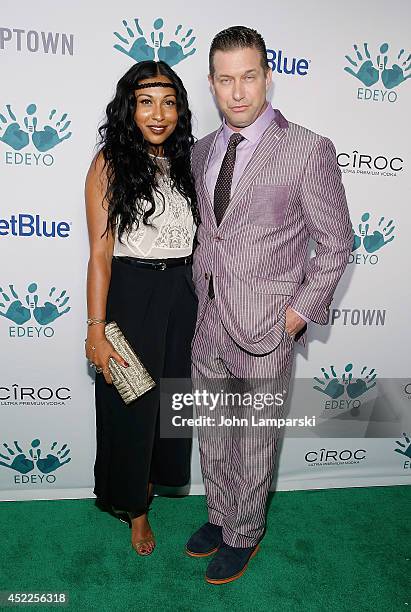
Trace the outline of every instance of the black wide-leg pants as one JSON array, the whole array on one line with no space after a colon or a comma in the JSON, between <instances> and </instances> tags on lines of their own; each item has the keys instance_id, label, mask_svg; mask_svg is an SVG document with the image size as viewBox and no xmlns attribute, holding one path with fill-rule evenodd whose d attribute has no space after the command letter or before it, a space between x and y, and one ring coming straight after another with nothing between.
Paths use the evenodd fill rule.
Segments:
<instances>
[{"instance_id":1,"label":"black wide-leg pants","mask_svg":"<svg viewBox=\"0 0 411 612\"><path fill-rule=\"evenodd\" d=\"M190 378L190 348L195 326L197 310L197 299L191 278L191 265L183 265L163 270L143 269L135 267L118 258L113 258L111 280L108 295L106 317L108 321L115 321L157 384L154 388L127 406L113 385L108 385L101 374L97 375L95 383L97 448L94 471L95 477L94 492L102 506L142 514L147 511L147 490L149 482L167 486L184 486L190 479L191 439L161 438L159 432L160 378Z\"/></svg>"}]
</instances>

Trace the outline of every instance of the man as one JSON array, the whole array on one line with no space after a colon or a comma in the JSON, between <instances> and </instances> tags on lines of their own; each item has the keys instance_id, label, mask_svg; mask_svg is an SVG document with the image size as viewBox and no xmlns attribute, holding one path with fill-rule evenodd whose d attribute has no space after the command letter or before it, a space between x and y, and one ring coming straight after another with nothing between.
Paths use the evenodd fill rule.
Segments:
<instances>
[{"instance_id":1,"label":"man","mask_svg":"<svg viewBox=\"0 0 411 612\"><path fill-rule=\"evenodd\" d=\"M262 387L270 379L274 390L287 393L295 339L304 345L307 320L325 325L333 294L347 263L354 239L334 147L329 140L287 120L265 100L273 74L268 66L265 43L257 31L237 25L217 34L211 45L209 57L209 82L217 104L224 118L222 127L195 144L192 160L201 218L193 266L193 277L199 300L198 318L193 343L193 380L198 381L261 381ZM265 527L265 508L273 473L278 439L278 429L272 427L239 435L216 434L212 427L200 427L199 432L200 459L207 499L209 519L187 542L187 554L195 557L215 554L206 572L206 581L215 584L230 582L243 574L250 559L256 552ZM315 256L307 260L310 236L317 243ZM267 408L269 414L278 414L274 408Z\"/></svg>"}]
</instances>

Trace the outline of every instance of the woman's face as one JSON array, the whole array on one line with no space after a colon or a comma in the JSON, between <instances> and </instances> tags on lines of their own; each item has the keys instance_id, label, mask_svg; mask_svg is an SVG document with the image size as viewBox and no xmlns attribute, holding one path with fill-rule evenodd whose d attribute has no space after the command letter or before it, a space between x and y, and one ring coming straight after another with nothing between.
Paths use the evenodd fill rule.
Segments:
<instances>
[{"instance_id":1,"label":"woman's face","mask_svg":"<svg viewBox=\"0 0 411 612\"><path fill-rule=\"evenodd\" d=\"M162 146L166 139L172 134L176 127L178 119L176 93L173 87L156 86L143 89L139 89L135 90L136 104L136 108L134 117L136 124L141 131L145 140L150 144L150 150L159 155L162 154L163 147ZM140 81L139 84L158 82L171 83L167 77L161 75Z\"/></svg>"}]
</instances>

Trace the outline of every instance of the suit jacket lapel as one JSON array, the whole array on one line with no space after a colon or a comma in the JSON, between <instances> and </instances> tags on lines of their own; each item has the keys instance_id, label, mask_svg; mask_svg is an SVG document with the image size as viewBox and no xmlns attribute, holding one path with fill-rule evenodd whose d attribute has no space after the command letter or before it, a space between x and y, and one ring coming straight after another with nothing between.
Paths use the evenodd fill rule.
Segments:
<instances>
[{"instance_id":1,"label":"suit jacket lapel","mask_svg":"<svg viewBox=\"0 0 411 612\"><path fill-rule=\"evenodd\" d=\"M278 146L286 135L286 130L273 121L265 131L255 151L247 165L238 183L222 220L221 224L223 224L234 209L254 179L273 154L274 151Z\"/></svg>"},{"instance_id":2,"label":"suit jacket lapel","mask_svg":"<svg viewBox=\"0 0 411 612\"><path fill-rule=\"evenodd\" d=\"M214 205L208 190L206 180L206 174L210 158L214 150L215 144L218 136L222 129L222 126L211 135L210 142L209 146L204 148L203 158L200 162L200 168L202 168L202 174L200 184L201 194L202 198L206 205L209 209L210 214L214 224L216 225L216 221L214 211Z\"/></svg>"}]
</instances>

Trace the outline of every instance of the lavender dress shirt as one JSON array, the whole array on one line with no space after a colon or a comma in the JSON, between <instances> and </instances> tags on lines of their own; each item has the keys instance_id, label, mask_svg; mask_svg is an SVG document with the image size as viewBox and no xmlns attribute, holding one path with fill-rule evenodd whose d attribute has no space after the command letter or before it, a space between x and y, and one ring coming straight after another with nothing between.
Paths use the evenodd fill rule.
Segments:
<instances>
[{"instance_id":1,"label":"lavender dress shirt","mask_svg":"<svg viewBox=\"0 0 411 612\"><path fill-rule=\"evenodd\" d=\"M278 111L273 108L270 103L267 103L267 107L259 117L250 125L239 131L245 139L237 146L236 153L236 158L232 182L231 195L233 195L238 182L260 141L261 137L272 121L277 119ZM226 123L224 118L222 129L216 138L214 149L210 156L206 174L206 185L212 201L214 200L214 191L221 165L228 146L228 142L231 135L235 133ZM309 322L309 319L299 312L295 311L304 321Z\"/></svg>"}]
</instances>

